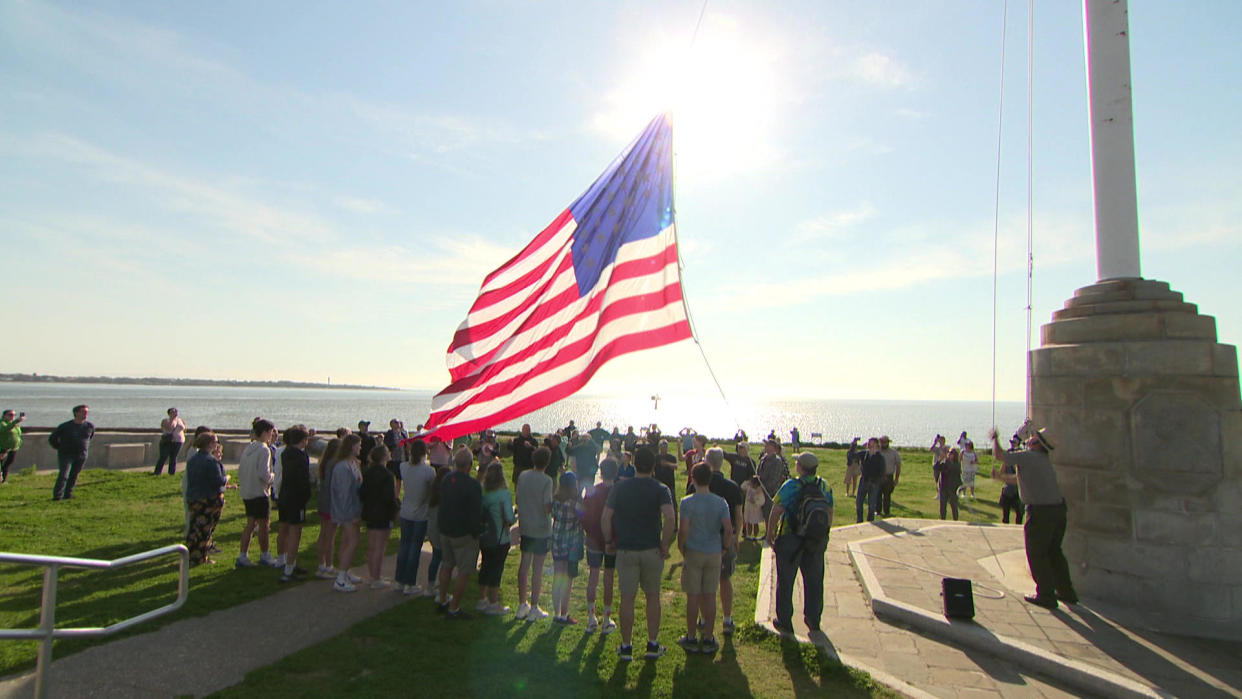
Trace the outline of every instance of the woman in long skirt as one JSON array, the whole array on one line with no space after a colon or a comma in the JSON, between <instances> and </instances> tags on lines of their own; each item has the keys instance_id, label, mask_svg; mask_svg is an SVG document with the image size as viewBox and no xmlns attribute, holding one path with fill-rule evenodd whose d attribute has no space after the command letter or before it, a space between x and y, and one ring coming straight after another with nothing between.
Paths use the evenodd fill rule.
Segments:
<instances>
[{"instance_id":1,"label":"woman in long skirt","mask_svg":"<svg viewBox=\"0 0 1242 699\"><path fill-rule=\"evenodd\" d=\"M214 433L206 432L197 436L194 445L198 452L188 462L186 472L187 484L186 497L189 507L190 520L186 543L192 564L215 563L207 556L215 528L219 521L224 503L223 492L227 486L227 476L219 458L218 441Z\"/></svg>"}]
</instances>

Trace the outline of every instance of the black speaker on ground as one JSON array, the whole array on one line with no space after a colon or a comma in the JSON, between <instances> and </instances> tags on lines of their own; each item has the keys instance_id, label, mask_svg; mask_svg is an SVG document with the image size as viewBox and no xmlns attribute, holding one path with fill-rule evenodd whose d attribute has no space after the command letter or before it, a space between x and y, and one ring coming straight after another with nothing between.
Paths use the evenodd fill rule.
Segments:
<instances>
[{"instance_id":1,"label":"black speaker on ground","mask_svg":"<svg viewBox=\"0 0 1242 699\"><path fill-rule=\"evenodd\" d=\"M944 608L944 613L947 618L970 620L974 615L974 609L972 583L971 579L942 578L942 593Z\"/></svg>"}]
</instances>

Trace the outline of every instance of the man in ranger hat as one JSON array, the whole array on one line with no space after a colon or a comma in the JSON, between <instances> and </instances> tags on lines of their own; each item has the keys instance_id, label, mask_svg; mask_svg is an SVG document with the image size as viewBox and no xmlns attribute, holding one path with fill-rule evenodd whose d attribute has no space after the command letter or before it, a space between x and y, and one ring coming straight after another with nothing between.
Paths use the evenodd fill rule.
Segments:
<instances>
[{"instance_id":1,"label":"man in ranger hat","mask_svg":"<svg viewBox=\"0 0 1242 699\"><path fill-rule=\"evenodd\" d=\"M1050 454L1054 447L1048 436L1046 428L1033 432L1026 441L1027 451L1006 452L998 441L996 428L989 430L993 456L997 460L1014 467L1017 475L1000 472L993 467L993 478L1018 485L1020 497L1027 507L1027 518L1024 527L1025 544L1030 572L1036 584L1036 594L1023 597L1027 602L1049 609L1057 609L1059 600L1068 604L1076 604L1078 599L1071 580L1068 562L1061 549L1067 525L1067 508L1058 486L1055 472L1050 461Z\"/></svg>"},{"instance_id":2,"label":"man in ranger hat","mask_svg":"<svg viewBox=\"0 0 1242 699\"><path fill-rule=\"evenodd\" d=\"M359 457L362 463L366 465L370 452L376 445L376 440L370 433L370 426L371 422L366 420L359 420L357 432L362 441L361 446L361 452Z\"/></svg>"}]
</instances>

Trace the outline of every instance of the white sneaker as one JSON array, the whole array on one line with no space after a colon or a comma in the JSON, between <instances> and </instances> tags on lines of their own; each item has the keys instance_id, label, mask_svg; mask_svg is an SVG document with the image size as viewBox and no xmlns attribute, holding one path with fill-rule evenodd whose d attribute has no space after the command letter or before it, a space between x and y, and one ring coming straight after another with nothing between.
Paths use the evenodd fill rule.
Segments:
<instances>
[{"instance_id":1,"label":"white sneaker","mask_svg":"<svg viewBox=\"0 0 1242 699\"><path fill-rule=\"evenodd\" d=\"M595 616L591 616L588 621L585 627L585 632L589 634L597 631L599 626L597 618Z\"/></svg>"},{"instance_id":2,"label":"white sneaker","mask_svg":"<svg viewBox=\"0 0 1242 699\"><path fill-rule=\"evenodd\" d=\"M356 585L363 582L362 578L351 573L347 571L346 575L349 582Z\"/></svg>"},{"instance_id":3,"label":"white sneaker","mask_svg":"<svg viewBox=\"0 0 1242 699\"><path fill-rule=\"evenodd\" d=\"M429 588L421 590L421 596L428 598L435 597L436 593L433 588ZM419 586L415 585L414 588L417 592L419 590Z\"/></svg>"},{"instance_id":4,"label":"white sneaker","mask_svg":"<svg viewBox=\"0 0 1242 699\"><path fill-rule=\"evenodd\" d=\"M515 620L525 620L531 611L530 605L526 603L521 603L517 609L515 616Z\"/></svg>"},{"instance_id":5,"label":"white sneaker","mask_svg":"<svg viewBox=\"0 0 1242 699\"><path fill-rule=\"evenodd\" d=\"M337 571L331 567L321 565L317 569L315 576L316 578L334 580L337 576Z\"/></svg>"},{"instance_id":6,"label":"white sneaker","mask_svg":"<svg viewBox=\"0 0 1242 699\"><path fill-rule=\"evenodd\" d=\"M279 565L276 559L269 554L271 553L263 552L258 561L259 564L275 567Z\"/></svg>"},{"instance_id":7,"label":"white sneaker","mask_svg":"<svg viewBox=\"0 0 1242 699\"><path fill-rule=\"evenodd\" d=\"M484 613L491 616L503 616L508 614L512 611L510 607L503 605L498 602L498 603L490 605L484 610Z\"/></svg>"},{"instance_id":8,"label":"white sneaker","mask_svg":"<svg viewBox=\"0 0 1242 699\"><path fill-rule=\"evenodd\" d=\"M370 589L375 590L379 590L384 589L388 587L390 583L388 581L381 579L375 579L370 584Z\"/></svg>"},{"instance_id":9,"label":"white sneaker","mask_svg":"<svg viewBox=\"0 0 1242 699\"><path fill-rule=\"evenodd\" d=\"M257 564L244 555L241 555L236 559L235 566L237 568L256 567Z\"/></svg>"},{"instance_id":10,"label":"white sneaker","mask_svg":"<svg viewBox=\"0 0 1242 699\"><path fill-rule=\"evenodd\" d=\"M352 583L338 579L333 585L333 589L340 592L353 592L358 588Z\"/></svg>"},{"instance_id":11,"label":"white sneaker","mask_svg":"<svg viewBox=\"0 0 1242 699\"><path fill-rule=\"evenodd\" d=\"M481 598L476 605L476 612L482 612L487 610L491 605L489 601L485 598Z\"/></svg>"},{"instance_id":12,"label":"white sneaker","mask_svg":"<svg viewBox=\"0 0 1242 699\"><path fill-rule=\"evenodd\" d=\"M616 624L610 619L606 619L600 628L601 635L607 635L616 629Z\"/></svg>"},{"instance_id":13,"label":"white sneaker","mask_svg":"<svg viewBox=\"0 0 1242 699\"><path fill-rule=\"evenodd\" d=\"M548 613L537 606L533 606L525 618L527 622L535 622L544 619L548 617Z\"/></svg>"}]
</instances>

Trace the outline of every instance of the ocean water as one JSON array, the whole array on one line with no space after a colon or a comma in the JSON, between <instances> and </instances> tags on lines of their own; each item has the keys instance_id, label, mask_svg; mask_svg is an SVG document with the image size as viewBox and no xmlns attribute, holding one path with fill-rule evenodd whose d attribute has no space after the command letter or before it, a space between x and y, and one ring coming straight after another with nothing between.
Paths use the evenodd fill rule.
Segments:
<instances>
[{"instance_id":1,"label":"ocean water","mask_svg":"<svg viewBox=\"0 0 1242 699\"><path fill-rule=\"evenodd\" d=\"M993 404L986 401L780 400L757 402L734 401L728 406L718 396L667 396L656 405L646 396L627 398L577 395L515 421L495 426L500 430L516 430L526 421L539 433L566 426L572 418L579 427L593 427L598 420L607 428L657 424L663 433L675 433L687 426L711 437L728 438L741 426L755 442L773 429L786 442L791 428L798 427L803 441L848 441L853 437L888 435L900 446L929 446L935 434L945 434L951 443L963 429L980 443L992 423ZM0 408L27 412L26 426L53 426L71 417L71 407L82 402L91 406L90 420L98 427L157 427L169 407L177 407L190 428L201 424L216 428L246 429L255 416L265 417L281 427L300 422L320 430L356 425L359 419L371 420L375 429L386 429L390 418L402 419L410 430L427 419L433 392L412 390L388 391L264 388L156 386L97 384L0 383ZM1017 402L1000 402L995 405L996 422L1002 434L1011 434L1024 420L1025 406Z\"/></svg>"}]
</instances>

